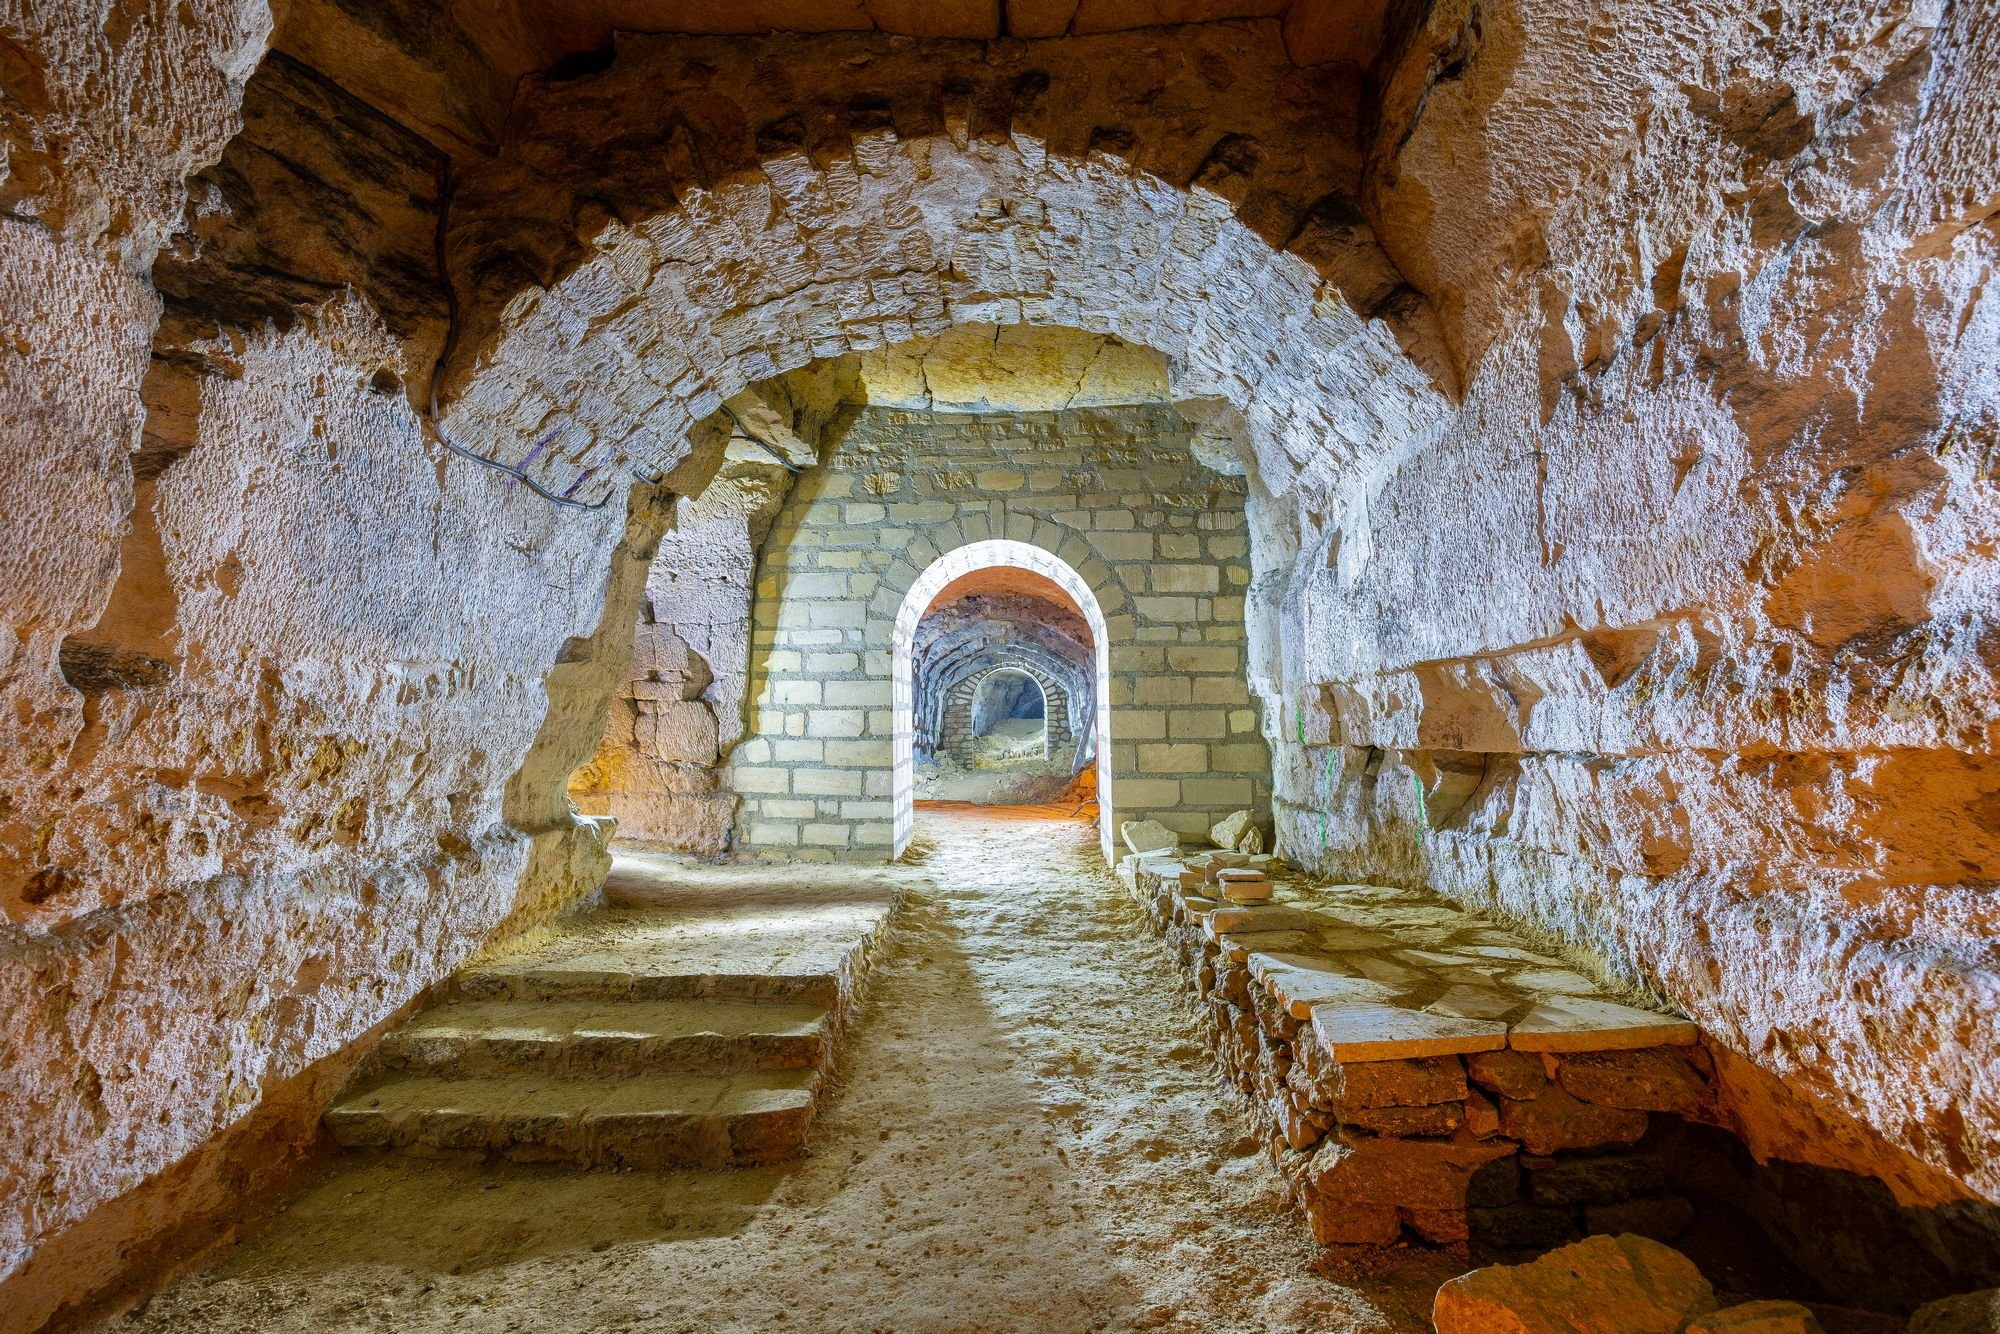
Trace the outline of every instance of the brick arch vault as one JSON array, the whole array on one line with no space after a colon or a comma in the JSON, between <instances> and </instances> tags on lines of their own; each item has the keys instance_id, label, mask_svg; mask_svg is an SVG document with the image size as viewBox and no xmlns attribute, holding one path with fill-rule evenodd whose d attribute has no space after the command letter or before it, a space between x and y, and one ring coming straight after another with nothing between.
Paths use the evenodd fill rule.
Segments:
<instances>
[{"instance_id":1,"label":"brick arch vault","mask_svg":"<svg viewBox=\"0 0 2000 1334\"><path fill-rule=\"evenodd\" d=\"M913 827L914 757L914 705L913 650L917 625L934 598L952 581L981 568L1006 567L1028 570L1054 581L1072 600L1089 625L1093 643L1096 748L1100 845L1108 861L1112 858L1115 800L1111 745L1110 665L1111 643L1105 611L1089 580L1054 551L1037 544L1031 531L1025 540L998 538L971 542L939 556L920 571L909 561L900 561L885 579L878 609L901 588L890 633L891 648L893 856L907 848ZM1111 586L1109 569L1093 556L1084 566L1100 571L1100 584L1115 613L1125 610L1124 591Z\"/></svg>"}]
</instances>

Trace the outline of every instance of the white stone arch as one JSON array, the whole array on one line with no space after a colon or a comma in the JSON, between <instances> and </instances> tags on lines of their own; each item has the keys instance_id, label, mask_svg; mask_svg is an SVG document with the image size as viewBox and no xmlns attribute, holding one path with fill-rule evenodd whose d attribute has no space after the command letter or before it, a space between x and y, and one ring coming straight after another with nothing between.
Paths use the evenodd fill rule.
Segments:
<instances>
[{"instance_id":1,"label":"white stone arch","mask_svg":"<svg viewBox=\"0 0 2000 1334\"><path fill-rule=\"evenodd\" d=\"M1388 319L1364 313L1308 256L1345 246L1311 222L1289 249L1276 249L1237 218L1231 201L1198 185L1177 185L1100 154L1065 159L1029 137L959 143L946 134L905 139L880 129L855 137L852 155L821 162L798 150L777 151L754 171L686 190L658 214L603 225L590 240L589 255L549 287L516 292L501 309L476 308L467 344L480 348L445 416L446 429L510 466L532 454L547 484L593 497L632 464L647 473L667 470L686 455L689 430L746 387L817 360L939 334L961 324L1060 326L1113 336L1169 355L1174 401L1227 402L1244 426L1242 442L1273 495L1298 485L1327 498L1434 434L1448 411L1439 358L1412 361ZM519 206L500 193L504 215Z\"/></svg>"},{"instance_id":2,"label":"white stone arch","mask_svg":"<svg viewBox=\"0 0 2000 1334\"><path fill-rule=\"evenodd\" d=\"M893 743L892 752L893 856L900 856L908 845L913 827L914 775L914 703L913 652L916 628L926 608L947 585L973 571L995 567L1018 568L1038 574L1057 584L1085 617L1093 639L1096 751L1100 846L1108 862L1113 859L1112 829L1113 807L1110 734L1109 641L1106 619L1094 589L1068 562L1032 543L1005 537L969 542L937 557L912 581L900 600L892 633L892 675Z\"/></svg>"}]
</instances>

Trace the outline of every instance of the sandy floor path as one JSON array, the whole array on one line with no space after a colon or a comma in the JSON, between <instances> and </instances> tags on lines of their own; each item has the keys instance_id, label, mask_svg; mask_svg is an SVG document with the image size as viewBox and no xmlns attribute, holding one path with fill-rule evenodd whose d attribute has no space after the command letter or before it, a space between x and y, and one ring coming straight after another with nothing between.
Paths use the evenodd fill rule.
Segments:
<instances>
[{"instance_id":1,"label":"sandy floor path","mask_svg":"<svg viewBox=\"0 0 2000 1334\"><path fill-rule=\"evenodd\" d=\"M806 1158L780 1167L729 1173L599 1174L384 1158L343 1160L263 1230L114 1325L124 1331L499 1331L1418 1330L1451 1259L1415 1252L1389 1273L1338 1279L1314 1271L1314 1252L1240 1114L1240 1100L1215 1077L1168 957L1097 857L1093 828L1016 813L920 810L917 858L937 888L914 896L891 929Z\"/></svg>"}]
</instances>

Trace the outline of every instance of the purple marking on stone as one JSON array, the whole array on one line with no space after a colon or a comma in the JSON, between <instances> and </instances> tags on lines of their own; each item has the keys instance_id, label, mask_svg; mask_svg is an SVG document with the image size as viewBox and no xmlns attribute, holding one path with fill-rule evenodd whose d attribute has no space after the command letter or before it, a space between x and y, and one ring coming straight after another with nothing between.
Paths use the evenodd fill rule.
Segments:
<instances>
[{"instance_id":1,"label":"purple marking on stone","mask_svg":"<svg viewBox=\"0 0 2000 1334\"><path fill-rule=\"evenodd\" d=\"M534 460L547 445L554 440L561 428L554 428L538 442L512 471L516 474L515 482L509 485L516 484L521 480L521 476Z\"/></svg>"}]
</instances>

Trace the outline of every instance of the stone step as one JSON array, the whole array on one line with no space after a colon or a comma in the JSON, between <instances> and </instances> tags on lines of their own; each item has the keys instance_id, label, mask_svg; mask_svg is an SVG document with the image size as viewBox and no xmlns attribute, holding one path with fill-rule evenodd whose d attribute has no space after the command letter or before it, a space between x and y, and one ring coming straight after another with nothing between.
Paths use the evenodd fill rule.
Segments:
<instances>
[{"instance_id":1,"label":"stone step","mask_svg":"<svg viewBox=\"0 0 2000 1334\"><path fill-rule=\"evenodd\" d=\"M675 1001L773 1002L830 1008L840 1003L843 977L837 970L716 972L687 970L674 958L631 954L588 954L556 959L530 957L497 960L465 969L453 980L453 998L463 1000L648 1002Z\"/></svg>"},{"instance_id":2,"label":"stone step","mask_svg":"<svg viewBox=\"0 0 2000 1334\"><path fill-rule=\"evenodd\" d=\"M646 1073L726 1074L752 1070L827 1069L831 1057L832 1012L817 1006L684 1001L505 1001L461 1001L424 1011L383 1041L376 1060L384 1071L463 1078L514 1072L576 1075Z\"/></svg>"},{"instance_id":3,"label":"stone step","mask_svg":"<svg viewBox=\"0 0 2000 1334\"><path fill-rule=\"evenodd\" d=\"M345 1147L395 1150L421 1156L469 1156L603 1168L656 1169L754 1166L784 1161L800 1152L816 1107L820 1078L815 1070L745 1072L726 1075L650 1074L611 1078L514 1075L458 1079L423 1076L396 1078L342 1098L324 1117L336 1141Z\"/></svg>"}]
</instances>

